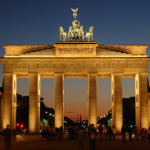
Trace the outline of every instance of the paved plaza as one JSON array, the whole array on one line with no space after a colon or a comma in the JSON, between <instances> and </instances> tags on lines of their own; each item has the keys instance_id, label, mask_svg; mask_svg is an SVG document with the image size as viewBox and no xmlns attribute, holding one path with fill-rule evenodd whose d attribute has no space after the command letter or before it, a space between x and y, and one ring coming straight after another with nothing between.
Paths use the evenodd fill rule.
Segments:
<instances>
[{"instance_id":1,"label":"paved plaza","mask_svg":"<svg viewBox=\"0 0 150 150\"><path fill-rule=\"evenodd\" d=\"M66 139L62 141L53 141L41 140L40 136L24 136L20 135L22 136L17 136L17 141L12 140L12 150L78 150L78 147L77 140L66 140ZM127 143L123 144L121 140L117 139L116 141L103 141L97 140L97 143L96 150L115 150L119 149L124 150L135 150L133 149L140 150L149 150L150 148L150 143L146 142L142 143L141 142L137 143ZM85 140L84 145L84 150L89 150L89 145L88 140ZM2 137L1 139L0 146L0 150L4 150L4 144L2 141Z\"/></svg>"}]
</instances>

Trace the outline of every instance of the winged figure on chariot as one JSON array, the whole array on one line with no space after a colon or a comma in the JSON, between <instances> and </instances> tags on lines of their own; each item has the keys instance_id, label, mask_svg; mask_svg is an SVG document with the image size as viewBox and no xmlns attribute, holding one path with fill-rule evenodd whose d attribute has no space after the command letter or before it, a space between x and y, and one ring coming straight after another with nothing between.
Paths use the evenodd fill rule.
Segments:
<instances>
[{"instance_id":1,"label":"winged figure on chariot","mask_svg":"<svg viewBox=\"0 0 150 150\"><path fill-rule=\"evenodd\" d=\"M79 40L80 42L84 42L84 37L86 38L85 39L88 43L91 40L93 40L93 31L94 27L92 26L90 27L89 32L86 32L85 37L84 35L83 26L82 24L80 27L80 21L76 20L77 14L78 8L76 9L72 9L71 7L71 9L73 12L73 17L76 19L73 21L72 22L72 26L69 27L68 36L69 42L71 42L75 40L75 41ZM62 26L59 27L60 35L60 41L63 37L63 41L66 42L67 40L67 32L64 31Z\"/></svg>"}]
</instances>

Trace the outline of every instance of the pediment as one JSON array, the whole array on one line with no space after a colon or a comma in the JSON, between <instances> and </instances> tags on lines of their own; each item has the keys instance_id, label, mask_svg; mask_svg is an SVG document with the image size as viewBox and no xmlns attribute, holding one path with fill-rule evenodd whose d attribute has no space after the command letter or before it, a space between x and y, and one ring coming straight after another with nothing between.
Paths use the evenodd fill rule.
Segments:
<instances>
[{"instance_id":1,"label":"pediment","mask_svg":"<svg viewBox=\"0 0 150 150\"><path fill-rule=\"evenodd\" d=\"M44 57L42 56L55 56L55 48L53 48L49 49L39 50L27 53L23 54L20 55L23 56L27 56L25 57L30 56L38 56L36 57L40 56Z\"/></svg>"},{"instance_id":2,"label":"pediment","mask_svg":"<svg viewBox=\"0 0 150 150\"><path fill-rule=\"evenodd\" d=\"M6 53L4 57L147 57L146 52L147 45L99 45L94 42L89 43L83 42L85 43L64 43L60 42L62 43L57 43L53 45L8 45L4 46Z\"/></svg>"},{"instance_id":3,"label":"pediment","mask_svg":"<svg viewBox=\"0 0 150 150\"><path fill-rule=\"evenodd\" d=\"M112 50L103 49L101 48L97 48L96 51L96 56L94 57L132 57L132 54L129 54L116 51ZM39 52L39 50L28 53L23 54L20 56L29 57L55 57L55 48L51 48L53 49L40 50Z\"/></svg>"}]
</instances>

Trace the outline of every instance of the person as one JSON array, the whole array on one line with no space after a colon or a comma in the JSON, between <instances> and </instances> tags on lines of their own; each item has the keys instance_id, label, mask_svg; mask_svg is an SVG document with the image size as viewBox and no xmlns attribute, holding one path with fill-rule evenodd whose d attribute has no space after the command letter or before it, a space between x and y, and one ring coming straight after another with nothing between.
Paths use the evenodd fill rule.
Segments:
<instances>
[{"instance_id":1,"label":"person","mask_svg":"<svg viewBox=\"0 0 150 150\"><path fill-rule=\"evenodd\" d=\"M111 127L108 127L108 135L110 141L112 138L112 131Z\"/></svg>"},{"instance_id":2,"label":"person","mask_svg":"<svg viewBox=\"0 0 150 150\"><path fill-rule=\"evenodd\" d=\"M52 140L56 139L56 130L54 126L52 128Z\"/></svg>"},{"instance_id":3,"label":"person","mask_svg":"<svg viewBox=\"0 0 150 150\"><path fill-rule=\"evenodd\" d=\"M83 150L84 140L85 135L85 131L82 126L78 128L77 132L78 146L78 150Z\"/></svg>"},{"instance_id":4,"label":"person","mask_svg":"<svg viewBox=\"0 0 150 150\"><path fill-rule=\"evenodd\" d=\"M129 125L128 127L129 138L129 142L132 142L132 129Z\"/></svg>"},{"instance_id":5,"label":"person","mask_svg":"<svg viewBox=\"0 0 150 150\"><path fill-rule=\"evenodd\" d=\"M45 129L42 129L41 134L42 135L41 140L44 138L48 139L47 138L46 131Z\"/></svg>"},{"instance_id":6,"label":"person","mask_svg":"<svg viewBox=\"0 0 150 150\"><path fill-rule=\"evenodd\" d=\"M9 125L7 125L6 129L4 129L3 133L5 145L5 150L10 150L11 148L11 128L10 130Z\"/></svg>"},{"instance_id":7,"label":"person","mask_svg":"<svg viewBox=\"0 0 150 150\"><path fill-rule=\"evenodd\" d=\"M63 138L63 130L62 125L59 129L59 138L57 139L62 140Z\"/></svg>"},{"instance_id":8,"label":"person","mask_svg":"<svg viewBox=\"0 0 150 150\"><path fill-rule=\"evenodd\" d=\"M112 128L113 140L115 140L116 134L117 132L115 127L114 124Z\"/></svg>"},{"instance_id":9,"label":"person","mask_svg":"<svg viewBox=\"0 0 150 150\"><path fill-rule=\"evenodd\" d=\"M148 136L148 141L150 144L150 127L149 127L147 132Z\"/></svg>"},{"instance_id":10,"label":"person","mask_svg":"<svg viewBox=\"0 0 150 150\"><path fill-rule=\"evenodd\" d=\"M144 141L146 141L147 134L147 130L148 129L144 128L145 132Z\"/></svg>"},{"instance_id":11,"label":"person","mask_svg":"<svg viewBox=\"0 0 150 150\"><path fill-rule=\"evenodd\" d=\"M139 135L139 130L136 125L134 130L135 132L135 142L138 142L139 140L138 133Z\"/></svg>"},{"instance_id":12,"label":"person","mask_svg":"<svg viewBox=\"0 0 150 150\"><path fill-rule=\"evenodd\" d=\"M108 138L108 131L105 125L103 128L103 133L105 137L105 140L109 139Z\"/></svg>"},{"instance_id":13,"label":"person","mask_svg":"<svg viewBox=\"0 0 150 150\"><path fill-rule=\"evenodd\" d=\"M102 134L103 130L102 129L102 125L99 126L100 139L101 141L102 139Z\"/></svg>"},{"instance_id":14,"label":"person","mask_svg":"<svg viewBox=\"0 0 150 150\"><path fill-rule=\"evenodd\" d=\"M73 126L71 129L71 138L73 141L75 133L75 128Z\"/></svg>"},{"instance_id":15,"label":"person","mask_svg":"<svg viewBox=\"0 0 150 150\"><path fill-rule=\"evenodd\" d=\"M16 129L14 127L13 132L14 139L16 139Z\"/></svg>"},{"instance_id":16,"label":"person","mask_svg":"<svg viewBox=\"0 0 150 150\"><path fill-rule=\"evenodd\" d=\"M89 136L89 142L90 150L96 150L96 137L97 133L96 135L96 130L94 126L94 124L91 124L89 128L89 134L90 138Z\"/></svg>"},{"instance_id":17,"label":"person","mask_svg":"<svg viewBox=\"0 0 150 150\"><path fill-rule=\"evenodd\" d=\"M71 134L72 130L71 132L72 128L71 125L68 129L69 135L68 136L68 140L72 139L71 138Z\"/></svg>"},{"instance_id":18,"label":"person","mask_svg":"<svg viewBox=\"0 0 150 150\"><path fill-rule=\"evenodd\" d=\"M122 133L122 139L123 143L126 143L126 135L125 134L126 130L124 124L122 127L122 131L121 129Z\"/></svg>"},{"instance_id":19,"label":"person","mask_svg":"<svg viewBox=\"0 0 150 150\"><path fill-rule=\"evenodd\" d=\"M59 136L59 128L56 128L56 138L54 139L58 140Z\"/></svg>"},{"instance_id":20,"label":"person","mask_svg":"<svg viewBox=\"0 0 150 150\"><path fill-rule=\"evenodd\" d=\"M142 128L141 133L141 142L143 142L145 140L146 132L144 129L145 128Z\"/></svg>"}]
</instances>

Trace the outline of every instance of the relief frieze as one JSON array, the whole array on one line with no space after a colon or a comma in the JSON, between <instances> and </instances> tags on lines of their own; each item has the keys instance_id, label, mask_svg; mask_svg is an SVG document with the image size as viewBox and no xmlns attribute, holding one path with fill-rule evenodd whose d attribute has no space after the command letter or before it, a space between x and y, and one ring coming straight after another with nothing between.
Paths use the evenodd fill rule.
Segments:
<instances>
[{"instance_id":1,"label":"relief frieze","mask_svg":"<svg viewBox=\"0 0 150 150\"><path fill-rule=\"evenodd\" d=\"M76 62L70 62L66 61L68 62L62 61L64 62L16 62L14 63L12 62L5 64L6 68L69 68L67 69L74 68L96 68L94 69L103 68L146 68L147 66L146 64L139 62L140 63L128 62L118 62L120 63L114 62L91 62L93 61L89 62L85 61L84 63L84 61Z\"/></svg>"},{"instance_id":2,"label":"relief frieze","mask_svg":"<svg viewBox=\"0 0 150 150\"><path fill-rule=\"evenodd\" d=\"M58 54L93 54L93 49L91 48L77 48L79 49L73 48L59 48L58 50Z\"/></svg>"}]
</instances>

